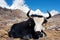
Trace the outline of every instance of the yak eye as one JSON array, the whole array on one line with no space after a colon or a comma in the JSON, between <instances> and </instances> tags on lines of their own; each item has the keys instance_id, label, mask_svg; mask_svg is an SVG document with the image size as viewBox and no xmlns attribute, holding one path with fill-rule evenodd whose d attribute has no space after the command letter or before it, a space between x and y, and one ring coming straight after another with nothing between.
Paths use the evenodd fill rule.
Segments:
<instances>
[{"instance_id":1,"label":"yak eye","mask_svg":"<svg viewBox=\"0 0 60 40\"><path fill-rule=\"evenodd\" d=\"M31 22L29 22L29 26L31 26Z\"/></svg>"},{"instance_id":2,"label":"yak eye","mask_svg":"<svg viewBox=\"0 0 60 40\"><path fill-rule=\"evenodd\" d=\"M31 26L31 24L28 25Z\"/></svg>"}]
</instances>

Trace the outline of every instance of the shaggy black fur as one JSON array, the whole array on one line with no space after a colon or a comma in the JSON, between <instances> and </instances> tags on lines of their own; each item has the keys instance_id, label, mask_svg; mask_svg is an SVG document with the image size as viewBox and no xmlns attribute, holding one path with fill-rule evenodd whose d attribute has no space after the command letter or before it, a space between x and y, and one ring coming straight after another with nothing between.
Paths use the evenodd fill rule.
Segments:
<instances>
[{"instance_id":1,"label":"shaggy black fur","mask_svg":"<svg viewBox=\"0 0 60 40\"><path fill-rule=\"evenodd\" d=\"M46 33L42 31L40 33L39 31L37 32L34 31L35 23L33 19L33 17L32 19L29 15L30 11L28 11L27 16L28 17L30 18L26 21L24 21L19 23L13 24L10 31L8 32L9 36L9 37L18 38L26 39L26 40L31 38L38 39L40 37L44 37L42 36ZM44 16L32 15L30 16L37 17L42 17Z\"/></svg>"},{"instance_id":2,"label":"shaggy black fur","mask_svg":"<svg viewBox=\"0 0 60 40\"><path fill-rule=\"evenodd\" d=\"M24 21L20 23L13 24L10 31L8 32L9 36L10 37L17 38L28 39L32 38L37 39L40 37L43 37L43 33L42 35L41 32L36 32L34 31L35 23L33 19L31 18L30 18L26 21Z\"/></svg>"},{"instance_id":3,"label":"shaggy black fur","mask_svg":"<svg viewBox=\"0 0 60 40\"><path fill-rule=\"evenodd\" d=\"M9 32L9 36L12 37L16 38L19 37L21 38L25 36L26 35L30 35L33 30L34 32L34 28L35 24L32 18L30 18L26 21L24 21L20 23L13 24L13 26L12 26L10 31Z\"/></svg>"}]
</instances>

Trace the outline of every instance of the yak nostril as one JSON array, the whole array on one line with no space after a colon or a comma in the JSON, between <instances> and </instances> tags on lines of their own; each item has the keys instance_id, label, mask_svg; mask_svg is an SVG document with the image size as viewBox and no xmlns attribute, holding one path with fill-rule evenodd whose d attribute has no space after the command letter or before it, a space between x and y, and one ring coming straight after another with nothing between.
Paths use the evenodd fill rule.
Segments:
<instances>
[{"instance_id":1,"label":"yak nostril","mask_svg":"<svg viewBox=\"0 0 60 40\"><path fill-rule=\"evenodd\" d=\"M38 35L42 33L39 31L36 32Z\"/></svg>"},{"instance_id":2,"label":"yak nostril","mask_svg":"<svg viewBox=\"0 0 60 40\"><path fill-rule=\"evenodd\" d=\"M40 33L42 32L38 31L35 33L39 36L42 34Z\"/></svg>"},{"instance_id":3,"label":"yak nostril","mask_svg":"<svg viewBox=\"0 0 60 40\"><path fill-rule=\"evenodd\" d=\"M38 32L39 37L43 37L43 34L40 32Z\"/></svg>"},{"instance_id":4,"label":"yak nostril","mask_svg":"<svg viewBox=\"0 0 60 40\"><path fill-rule=\"evenodd\" d=\"M38 37L43 37L43 34L39 31L36 32L36 33Z\"/></svg>"}]
</instances>

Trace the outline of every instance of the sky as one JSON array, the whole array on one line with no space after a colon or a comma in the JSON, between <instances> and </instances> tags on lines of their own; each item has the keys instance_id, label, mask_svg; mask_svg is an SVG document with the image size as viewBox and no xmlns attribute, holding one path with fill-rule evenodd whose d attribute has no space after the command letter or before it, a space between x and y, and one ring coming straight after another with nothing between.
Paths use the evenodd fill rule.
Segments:
<instances>
[{"instance_id":1,"label":"sky","mask_svg":"<svg viewBox=\"0 0 60 40\"><path fill-rule=\"evenodd\" d=\"M60 0L25 0L25 4L27 4L28 5L30 9L34 10L39 9L44 12L46 12L46 10L54 10L52 9L59 11L60 11L59 7L60 9ZM11 6L13 2L13 0L5 0L9 6Z\"/></svg>"},{"instance_id":2,"label":"sky","mask_svg":"<svg viewBox=\"0 0 60 40\"><path fill-rule=\"evenodd\" d=\"M11 6L13 2L13 0L5 0L8 5Z\"/></svg>"},{"instance_id":3,"label":"sky","mask_svg":"<svg viewBox=\"0 0 60 40\"><path fill-rule=\"evenodd\" d=\"M59 11L60 11L60 0L25 0L25 3L33 10L39 9L44 12L47 10L54 10L52 9Z\"/></svg>"},{"instance_id":4,"label":"sky","mask_svg":"<svg viewBox=\"0 0 60 40\"><path fill-rule=\"evenodd\" d=\"M5 7L9 9L19 9L25 12L26 14L30 8L31 9L31 13L35 13L38 14L36 13L41 14L39 13L44 14L48 11L46 10L51 11L49 12L53 15L59 13L60 13L60 0L0 0L0 7L4 7L3 8Z\"/></svg>"}]
</instances>

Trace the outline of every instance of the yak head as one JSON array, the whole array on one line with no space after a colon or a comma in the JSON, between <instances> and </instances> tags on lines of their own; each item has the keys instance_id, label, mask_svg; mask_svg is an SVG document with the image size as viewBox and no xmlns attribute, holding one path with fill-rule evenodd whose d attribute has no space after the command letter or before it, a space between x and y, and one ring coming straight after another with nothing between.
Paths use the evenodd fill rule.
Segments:
<instances>
[{"instance_id":1,"label":"yak head","mask_svg":"<svg viewBox=\"0 0 60 40\"><path fill-rule=\"evenodd\" d=\"M34 21L35 25L34 30L36 31L40 31L41 33L41 30L45 30L45 29L42 25L42 24L47 23L47 19L51 18L51 16L50 12L47 11L49 15L48 17L44 17L43 15L39 15L35 14L29 15L29 14L31 10L29 10L27 14L27 17L28 15L29 19L32 19ZM33 23L33 22L32 21L32 23Z\"/></svg>"}]
</instances>

